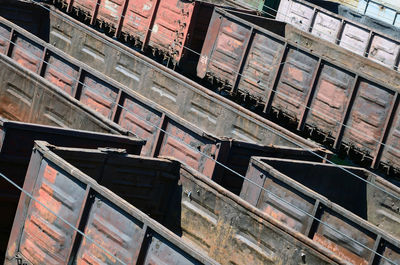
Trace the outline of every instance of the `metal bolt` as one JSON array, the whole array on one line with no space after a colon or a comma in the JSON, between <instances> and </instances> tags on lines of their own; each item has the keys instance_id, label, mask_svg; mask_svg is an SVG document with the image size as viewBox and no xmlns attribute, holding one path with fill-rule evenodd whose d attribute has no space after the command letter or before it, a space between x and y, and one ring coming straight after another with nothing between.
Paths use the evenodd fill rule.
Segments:
<instances>
[{"instance_id":1,"label":"metal bolt","mask_svg":"<svg viewBox=\"0 0 400 265\"><path fill-rule=\"evenodd\" d=\"M265 176L261 173L260 176L261 179Z\"/></svg>"}]
</instances>

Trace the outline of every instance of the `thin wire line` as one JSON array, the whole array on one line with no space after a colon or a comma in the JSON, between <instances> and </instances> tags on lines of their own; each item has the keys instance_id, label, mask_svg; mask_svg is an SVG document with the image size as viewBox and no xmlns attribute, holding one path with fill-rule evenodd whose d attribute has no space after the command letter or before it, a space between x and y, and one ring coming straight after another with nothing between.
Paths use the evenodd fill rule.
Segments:
<instances>
[{"instance_id":1,"label":"thin wire line","mask_svg":"<svg viewBox=\"0 0 400 265\"><path fill-rule=\"evenodd\" d=\"M258 187L267 193L279 199L285 203L302 212L311 217L322 224L323 224L342 235L348 238L352 241L363 247L381 257L393 264L395 263L373 250L352 238L336 229L331 227L327 224L319 219L313 216L307 212L296 206L291 204L280 197L274 194L267 190L263 187L249 179L248 179L225 165L197 149L185 143L180 139L161 128L151 123L143 118L136 115L129 110L122 106L117 103L117 105L134 115L143 121L153 126L168 135L182 143L191 149L201 154L231 172L237 175L244 180L249 182ZM400 198L395 195L372 183L362 178L338 165L337 165L314 152L306 147L292 141L294 144L298 145L304 149L323 159L336 166L353 175L363 181L388 194L393 196L395 198L400 200ZM280 136L289 141L291 140L282 135ZM90 88L90 87L78 81L82 85ZM47 64L49 63L44 61L42 62ZM36 56L37 58L42 59ZM112 105L115 106L115 103ZM187 163L182 162L183 164Z\"/></svg>"},{"instance_id":2,"label":"thin wire line","mask_svg":"<svg viewBox=\"0 0 400 265\"><path fill-rule=\"evenodd\" d=\"M343 123L329 116L324 113L314 109L310 106L308 106L301 101L292 98L284 93L272 88L267 87L262 84L260 86L266 90L266 91L270 90L275 93L287 99L289 99L303 107L308 110L318 114L334 122L338 125L342 126L345 128L349 129L354 132L356 132L373 141L376 143L375 147L381 145L397 152L400 152L400 150L393 146L382 142L367 134L353 127ZM234 73L242 77L250 80L255 82L259 81L249 77L248 77L237 71L231 71ZM201 53L194 50L183 45L182 47L187 50L197 55L201 56ZM54 11L45 7L39 3L36 3L51 12L55 12ZM297 52L299 49L299 44L295 45L289 44L295 47ZM288 62L286 60L285 62L274 64L278 66L282 65ZM168 37L164 34L160 34L158 31L154 34L159 34L165 38ZM214 59L209 58L210 61L214 61ZM150 28L149 31L153 32ZM275 66L273 64L269 66ZM140 25L139 23L135 25ZM83 30L87 31L86 29ZM35 3L37 2L32 2Z\"/></svg>"}]
</instances>

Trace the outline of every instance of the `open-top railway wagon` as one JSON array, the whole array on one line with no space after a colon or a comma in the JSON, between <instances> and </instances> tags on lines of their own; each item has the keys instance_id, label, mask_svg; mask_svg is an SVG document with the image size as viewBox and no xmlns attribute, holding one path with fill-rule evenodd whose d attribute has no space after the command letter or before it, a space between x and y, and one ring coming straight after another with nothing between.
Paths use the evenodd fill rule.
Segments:
<instances>
[{"instance_id":1,"label":"open-top railway wagon","mask_svg":"<svg viewBox=\"0 0 400 265\"><path fill-rule=\"evenodd\" d=\"M165 108L217 136L227 136L258 143L263 143L265 134L270 135L281 132L274 129L268 132L258 126L254 127L254 122L261 117L251 113L251 119L242 120L242 115L235 111L234 116L227 117L226 105L238 107L227 100L210 92L206 92L204 88L159 64L99 33L55 10L50 8L49 19L49 42L81 61L152 100L156 100ZM325 123L326 128L321 125L301 122L301 126L326 136L323 140L332 140L337 148L343 146L348 150L354 150L365 160L376 166L380 163L389 169L398 168L396 128L398 121L396 114L397 108L397 91L391 87L396 85L398 72L390 70L387 80L390 84L389 88L380 89L386 85L379 80L382 76L372 78L364 75L369 71L364 71L366 65L372 68L368 75L374 76L388 69L365 58L355 60L361 73L356 72L348 65L344 67L331 62L330 58L326 58L326 65L319 53L312 53L306 48L298 48L294 42L292 50L302 50L301 54L310 54L310 62L316 63L312 69L328 68L331 63L334 67L340 67L343 74L349 78L349 87L343 92L347 95L339 105L339 110L327 113L337 119L333 122L328 118L324 120L318 119L319 124ZM370 84L371 93L380 93L388 97L389 105L384 107L381 114L380 104L373 107L379 110L379 117L375 124L364 126L358 117L358 111L353 107L364 104L363 97L357 96L358 90L353 88L352 83L356 87ZM364 141L351 130L353 126L361 126L362 135L370 133L375 140ZM245 57L251 59L243 49L238 49L240 60L235 61L240 65L234 65L233 61L229 66L242 70L240 63L246 63ZM319 71L314 71L315 77L311 74L303 77L305 82L317 82L321 76ZM272 65L271 71L279 73L287 68L289 64L277 62L280 66ZM284 43L290 41L261 28L262 33L271 36ZM315 88L306 90L304 100L313 98ZM214 12L224 12L235 20L234 12L219 9ZM268 74L273 84L272 79L279 81L280 75ZM198 104L204 100L208 108L199 108ZM335 51L345 54L344 50L336 45ZM231 128L226 128L226 120L232 121ZM333 103L321 103L325 105L336 105L336 97ZM203 94L199 99L197 92L192 92L201 90ZM284 54L280 49L276 54L281 54L286 61ZM240 107L240 113L249 113ZM42 46L48 44L34 40ZM307 108L299 106L302 111L308 111ZM304 32L303 39L310 35ZM349 51L348 56L356 56ZM151 74L147 73L145 69L151 70ZM319 42L315 37L314 45ZM351 115L347 115L348 111L353 111ZM278 106L278 110L286 110ZM304 119L311 115L303 115ZM344 90L339 88L338 93ZM365 104L370 104L368 99ZM228 80L240 80L234 78ZM6 27L12 28L11 24ZM255 86L260 85L253 82ZM267 121L261 119L263 123Z\"/></svg>"},{"instance_id":2,"label":"open-top railway wagon","mask_svg":"<svg viewBox=\"0 0 400 265\"><path fill-rule=\"evenodd\" d=\"M273 113L281 114L297 125L297 130L309 132L337 150L342 148L347 152L354 152L361 160L376 166L380 163L388 169L400 167L400 111L399 105L400 74L368 59L284 23L259 17L216 8L214 12L203 48L197 71L199 78L207 77L220 83L232 93L239 93L251 98L269 115ZM381 58L394 59L383 52L374 54ZM373 43L377 48L381 47L377 41Z\"/></svg>"}]
</instances>

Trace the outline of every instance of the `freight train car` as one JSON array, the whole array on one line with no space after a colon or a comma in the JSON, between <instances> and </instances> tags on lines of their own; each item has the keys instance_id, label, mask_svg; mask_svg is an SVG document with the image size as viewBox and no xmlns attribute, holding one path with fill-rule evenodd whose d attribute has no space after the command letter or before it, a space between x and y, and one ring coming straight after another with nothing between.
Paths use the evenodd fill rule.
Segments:
<instances>
[{"instance_id":1,"label":"freight train car","mask_svg":"<svg viewBox=\"0 0 400 265\"><path fill-rule=\"evenodd\" d=\"M355 53L366 57L383 64L390 68L398 70L399 66L400 48L400 40L373 30L363 25L340 16L302 0L282 0L280 4L276 19L282 21L289 23L305 31L343 47Z\"/></svg>"},{"instance_id":2,"label":"freight train car","mask_svg":"<svg viewBox=\"0 0 400 265\"><path fill-rule=\"evenodd\" d=\"M258 187L249 182L245 181L240 196L248 202L299 232L308 236L336 254L342 256L351 264L391 264L379 256L372 253L355 242L362 242L372 249L377 250L376 246L381 245L390 246L387 250L380 253L397 264L400 262L400 210L400 189L377 176L363 169L352 167L345 167L347 172L331 165L305 161L293 161L285 159L263 158L253 157L247 171L246 178L261 185ZM335 228L347 235L351 235L350 239L317 222L314 217ZM275 196L282 197L291 206L278 202ZM361 179L354 178L351 173L357 174ZM346 210L351 211L354 215L345 214ZM387 195L386 190L394 195Z\"/></svg>"},{"instance_id":3,"label":"freight train car","mask_svg":"<svg viewBox=\"0 0 400 265\"><path fill-rule=\"evenodd\" d=\"M107 117L117 117L120 111L116 111L115 107L129 108L129 104L136 107L135 100L143 103L145 98L155 101L165 109L204 130L219 137L230 137L252 143L267 144L296 147L304 146L312 149L319 146L298 136L267 120L260 117L222 97L204 88L166 68L139 54L133 54L131 50L115 42L110 42L94 31L86 31L83 25L70 23L64 14L58 12L52 13L50 41L69 54L79 59L79 61L73 59L56 48L44 42L13 24L3 19L1 23L5 29L2 40L6 40L4 36L16 38L17 42L23 42L32 47L40 47L39 50L46 49L46 55L42 66L46 71L40 70L40 74L62 89L81 99L88 106ZM114 78L118 83L85 66L83 62ZM103 57L97 56L93 57L89 50L95 50L96 46L103 53ZM24 51L28 56L36 58L30 48ZM94 99L107 100L97 106ZM75 87L84 85L84 89L77 93ZM108 96L104 96L100 91L110 91ZM157 104L153 103L145 108L153 108ZM14 41L17 50L21 45ZM125 100L130 98L128 105L124 105ZM100 82L99 87L95 87L96 81ZM164 111L155 109L156 113ZM52 74L44 74L52 70ZM12 44L9 49L14 49ZM10 31L16 33L10 35Z\"/></svg>"},{"instance_id":4,"label":"freight train car","mask_svg":"<svg viewBox=\"0 0 400 265\"><path fill-rule=\"evenodd\" d=\"M58 264L62 261L68 261L72 263L102 261L107 264L120 264L117 258L128 264L203 264L212 259L223 264L312 264L343 264L343 260L309 239L268 216L202 175L175 161L134 156L97 150L51 147L42 142L37 142L31 159L24 187L36 199L78 228L112 254L105 253L88 240L79 236L77 232L49 213L37 202L25 195L20 198L18 210L9 242L5 264L11 264L17 258L37 264ZM180 237L172 234L149 217L154 216L164 225ZM104 171L94 170L102 167ZM144 239L147 243L142 245Z\"/></svg>"},{"instance_id":5,"label":"freight train car","mask_svg":"<svg viewBox=\"0 0 400 265\"><path fill-rule=\"evenodd\" d=\"M361 15L366 15L370 17L394 26L400 27L400 2L397 0L328 0L331 2L336 2L340 4L356 11Z\"/></svg>"},{"instance_id":6,"label":"freight train car","mask_svg":"<svg viewBox=\"0 0 400 265\"><path fill-rule=\"evenodd\" d=\"M207 77L216 79L229 88L232 93L240 92L250 97L263 106L264 111L268 113L274 112L282 114L296 124L298 130L308 129L312 133L323 136L324 141L330 141L334 148L344 147L348 153L350 149L358 153L362 161L366 159L375 166L382 162L385 166L399 168L400 156L399 150L400 144L399 132L400 120L400 110L398 106L398 96L400 76L398 72L387 69L382 70L380 65L364 59L335 45L327 46L309 34L289 33L295 42L284 38L285 26L271 20L216 8L214 12L197 70L199 78ZM304 45L311 49L300 47ZM324 48L328 56L324 55Z\"/></svg>"},{"instance_id":7,"label":"freight train car","mask_svg":"<svg viewBox=\"0 0 400 265\"><path fill-rule=\"evenodd\" d=\"M87 148L107 147L114 148L123 148L127 153L139 155L144 141L131 137L68 129L11 121L0 118L0 172L8 176L18 185L22 187L29 162L30 157L34 144L34 140L45 140L52 144L72 147ZM0 223L0 260L4 258L7 241L12 227L12 221L16 211L20 192L8 183L0 180L0 205L2 216Z\"/></svg>"},{"instance_id":8,"label":"freight train car","mask_svg":"<svg viewBox=\"0 0 400 265\"><path fill-rule=\"evenodd\" d=\"M104 183L106 187L113 189L116 182L124 180L113 174L105 174L100 170L91 171L92 179L68 163L73 161L64 160L48 150L49 146L42 145L40 149L36 148L31 161L37 165L30 164L26 180L24 184L24 189L33 195L33 199L22 193L10 238L5 264L27 263L36 265L43 264L62 264L69 262L76 264L140 264L203 264L212 265L217 263L155 221L137 208L133 207L97 182ZM86 158L91 158L92 166L104 165L105 170L114 169L115 174L123 167L130 172L130 177L134 177L135 169L139 171L148 168L148 173L157 173L155 177L165 182L163 193L158 193L156 198L162 197L168 190L168 186L175 186L177 168L177 163L164 160L141 159L140 157L131 158L122 156L120 161L112 160L118 157L108 153L108 160L101 161L102 153L92 153L79 153ZM87 237L82 237L76 228L83 230ZM160 200L154 205L164 210ZM159 186L155 185L151 187L154 192ZM159 167L155 170L149 171L155 165ZM138 189L143 195L143 186ZM147 181L142 182L144 186L148 186ZM88 168L83 167L82 170L87 172ZM65 155L71 159L74 155ZM140 194L136 193L136 198L140 198ZM119 192L124 192L119 185ZM149 197L147 192L143 199ZM40 166L35 171L34 166ZM153 202L146 201L149 205ZM157 208L152 208L155 213ZM77 149L82 151L86 149Z\"/></svg>"},{"instance_id":9,"label":"freight train car","mask_svg":"<svg viewBox=\"0 0 400 265\"><path fill-rule=\"evenodd\" d=\"M156 100L164 107L211 133L220 136L224 135L253 142L263 143L264 136L270 139L276 130L264 129L253 123L261 118L241 108L239 111L251 116L243 123L242 118L238 116L239 112L229 113L232 118L227 118L224 104L228 104L236 108L234 104L225 99L214 94L205 97L193 91L203 91L210 95L204 88L157 64L128 48L99 34L76 21L71 23L68 17L58 11L50 10L50 32L49 36L51 43L78 59L133 89L151 100ZM383 154L373 158L377 153L363 157L370 150L356 148L352 149L355 144L343 145L347 150L356 150L355 155L360 154L361 158L368 162L374 160L376 166L380 161L387 171L392 167L397 168L396 126L394 124L390 140L395 148L390 148L391 145L381 145L380 149L384 149ZM366 61L350 66L376 77L378 67ZM305 127L318 135L325 135L322 140L331 140L336 141L335 147L339 147L342 142L332 139L330 130L317 130L317 126L308 123ZM395 70L387 79L392 87L397 84ZM233 120L232 128L226 128L223 122L216 120ZM200 108L194 101L201 100L208 108ZM153 73L149 75L142 76L150 67ZM347 56L355 56L349 53L340 52ZM345 71L354 71L347 66ZM176 106L177 101L181 102L180 107ZM261 119L263 123L267 122L270 127L271 123ZM378 74L378 79L386 76ZM359 143L357 147L362 147L363 143ZM318 42L314 37L314 44ZM397 122L390 121L391 125ZM143 84L140 80L146 80ZM375 83L380 84L379 79ZM168 84L167 90L164 84ZM342 126L343 130L348 127ZM323 47L322 42L319 49ZM369 65L370 69L364 66ZM334 56L334 51L330 56ZM382 74L386 70L381 70ZM269 75L272 80L273 75ZM109 63L104 64L105 60Z\"/></svg>"}]
</instances>

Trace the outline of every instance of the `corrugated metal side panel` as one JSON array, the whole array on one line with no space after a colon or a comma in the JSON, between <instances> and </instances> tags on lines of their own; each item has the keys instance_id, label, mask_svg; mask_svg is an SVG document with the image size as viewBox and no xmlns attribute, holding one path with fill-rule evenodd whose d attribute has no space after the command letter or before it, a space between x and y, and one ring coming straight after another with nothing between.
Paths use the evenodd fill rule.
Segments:
<instances>
[{"instance_id":1,"label":"corrugated metal side panel","mask_svg":"<svg viewBox=\"0 0 400 265\"><path fill-rule=\"evenodd\" d=\"M1 109L0 113L2 117L12 120L29 122L33 110L34 102L34 96L37 89L31 89L36 87L34 80L31 80L25 76L25 74L16 71L4 62L0 62L2 73L0 76L2 80L1 86L0 97L0 109Z\"/></svg>"},{"instance_id":2,"label":"corrugated metal side panel","mask_svg":"<svg viewBox=\"0 0 400 265\"><path fill-rule=\"evenodd\" d=\"M18 62L21 66L34 72L38 72L40 67L44 48L31 40L21 35L17 35L14 39L15 44L12 49L11 56L14 60Z\"/></svg>"},{"instance_id":3,"label":"corrugated metal side panel","mask_svg":"<svg viewBox=\"0 0 400 265\"><path fill-rule=\"evenodd\" d=\"M276 19L281 21L285 21L299 28L304 31L308 32L312 24L312 18L314 14L314 8L300 2L289 0L281 0L276 18Z\"/></svg>"},{"instance_id":4,"label":"corrugated metal side panel","mask_svg":"<svg viewBox=\"0 0 400 265\"><path fill-rule=\"evenodd\" d=\"M287 54L284 66L283 67L272 103L272 107L281 110L294 119L299 119L304 111L305 107L304 104L312 87L314 76L317 69L318 59L311 55L293 48L290 48Z\"/></svg>"},{"instance_id":5,"label":"corrugated metal side panel","mask_svg":"<svg viewBox=\"0 0 400 265\"><path fill-rule=\"evenodd\" d=\"M399 53L400 48L400 44L399 43L384 37L377 35L373 35L368 54L368 58L370 58L375 61L391 67L393 67L396 63L397 56Z\"/></svg>"},{"instance_id":6,"label":"corrugated metal side panel","mask_svg":"<svg viewBox=\"0 0 400 265\"><path fill-rule=\"evenodd\" d=\"M374 180L375 185L381 189L379 189L370 185L367 186L368 202L368 221L376 225L380 228L386 231L391 235L399 239L400 241L400 201L393 196L389 195L384 191L387 191L398 196L400 192L399 188L389 183L385 180L381 178L374 179L372 177L370 181ZM397 254L400 259L400 251L398 251Z\"/></svg>"},{"instance_id":7,"label":"corrugated metal side panel","mask_svg":"<svg viewBox=\"0 0 400 265\"><path fill-rule=\"evenodd\" d=\"M365 230L342 216L338 216L338 214L329 210L322 210L320 219L325 223L327 223L330 227L320 224L318 226L312 238L330 251L352 264L363 265L367 265L372 254L369 250L361 246L350 239L337 232L338 231L359 242L371 249L373 249L375 241L375 235ZM336 230L331 230L331 227Z\"/></svg>"},{"instance_id":8,"label":"corrugated metal side panel","mask_svg":"<svg viewBox=\"0 0 400 265\"><path fill-rule=\"evenodd\" d=\"M262 170L256 166L250 165L246 178L262 186L267 191L265 191L251 183L245 180L240 196L244 199L252 204L262 211L283 224L301 233L306 234L309 226L312 220L306 213L311 215L313 212L315 200L275 178L267 172ZM283 200L287 202L286 204Z\"/></svg>"},{"instance_id":9,"label":"corrugated metal side panel","mask_svg":"<svg viewBox=\"0 0 400 265\"><path fill-rule=\"evenodd\" d=\"M50 53L44 72L43 77L72 96L74 95L76 89L79 76L79 68L54 53Z\"/></svg>"},{"instance_id":10,"label":"corrugated metal side panel","mask_svg":"<svg viewBox=\"0 0 400 265\"><path fill-rule=\"evenodd\" d=\"M209 140L195 133L189 129L172 120L168 120L165 130L166 132L162 140L159 155L164 156L170 156L175 158L211 178L216 163L211 159L207 157L216 158L215 157L218 148L215 141ZM209 157L197 152L199 151L207 155Z\"/></svg>"},{"instance_id":11,"label":"corrugated metal side panel","mask_svg":"<svg viewBox=\"0 0 400 265\"><path fill-rule=\"evenodd\" d=\"M341 19L319 11L317 11L315 16L315 20L311 30L311 33L319 37L328 41L333 42L335 43L337 39L341 24Z\"/></svg>"},{"instance_id":12,"label":"corrugated metal side panel","mask_svg":"<svg viewBox=\"0 0 400 265\"><path fill-rule=\"evenodd\" d=\"M355 76L335 66L328 64L323 64L320 75L319 75L313 98L310 106L311 110L310 110L306 119L306 124L312 127L315 127L324 132L336 138L339 132L340 124L346 113L346 109L351 97L354 83L355 81Z\"/></svg>"},{"instance_id":13,"label":"corrugated metal side panel","mask_svg":"<svg viewBox=\"0 0 400 265\"><path fill-rule=\"evenodd\" d=\"M141 152L142 155L151 156L153 149L156 144L158 128L160 128L161 123L161 119L162 113L159 112L149 107L130 97L125 97L123 100L121 113L118 119L118 124L122 127L134 133L138 137L147 141Z\"/></svg>"},{"instance_id":14,"label":"corrugated metal side panel","mask_svg":"<svg viewBox=\"0 0 400 265\"><path fill-rule=\"evenodd\" d=\"M238 87L239 91L248 92L251 96L260 98L264 103L267 99L267 96L272 88L275 75L279 68L279 60L284 48L284 43L260 32L256 32L254 37L246 59Z\"/></svg>"},{"instance_id":15,"label":"corrugated metal side panel","mask_svg":"<svg viewBox=\"0 0 400 265\"><path fill-rule=\"evenodd\" d=\"M134 264L138 257L145 233L144 224L135 218L123 212L105 198L96 194L90 210L88 220L84 232L88 236L105 249L114 254L119 259L126 264ZM81 242L75 262L80 265L101 264L120 264L116 259L103 251L96 245L85 238Z\"/></svg>"},{"instance_id":16,"label":"corrugated metal side panel","mask_svg":"<svg viewBox=\"0 0 400 265\"><path fill-rule=\"evenodd\" d=\"M350 112L350 116L343 137L342 142L355 146L357 149L362 150L368 153L372 156L376 155L378 143L382 138L385 122L387 121L391 108L394 103L394 93L370 82L362 80L358 85L358 92Z\"/></svg>"},{"instance_id":17,"label":"corrugated metal side panel","mask_svg":"<svg viewBox=\"0 0 400 265\"><path fill-rule=\"evenodd\" d=\"M345 23L343 27L339 45L357 54L362 55L363 55L367 47L369 38L369 31L353 24L349 23Z\"/></svg>"},{"instance_id":18,"label":"corrugated metal side panel","mask_svg":"<svg viewBox=\"0 0 400 265\"><path fill-rule=\"evenodd\" d=\"M207 45L212 46L211 53L206 63L208 64L207 71L210 75L215 77L222 82L226 82L226 85L233 87L235 83L246 48L248 42L250 38L250 28L235 22L236 21L231 21L224 17L225 18L219 18L220 22L216 19L213 23L221 23L215 43L205 43L203 47ZM215 26L210 24L210 28Z\"/></svg>"},{"instance_id":19,"label":"corrugated metal side panel","mask_svg":"<svg viewBox=\"0 0 400 265\"><path fill-rule=\"evenodd\" d=\"M154 11L155 12L156 4L161 0L138 0L136 1L128 1L127 8L123 22L121 31L123 35L128 35L143 42L150 29Z\"/></svg>"},{"instance_id":20,"label":"corrugated metal side panel","mask_svg":"<svg viewBox=\"0 0 400 265\"><path fill-rule=\"evenodd\" d=\"M161 236L155 233L150 240L150 243L144 260L144 264L189 264L200 265L201 263L192 258L181 251L172 244L166 240Z\"/></svg>"},{"instance_id":21,"label":"corrugated metal side panel","mask_svg":"<svg viewBox=\"0 0 400 265\"><path fill-rule=\"evenodd\" d=\"M381 159L382 162L388 165L393 165L399 162L396 161L400 161L400 108L398 108L397 112L394 116L394 120L385 145L383 151Z\"/></svg>"},{"instance_id":22,"label":"corrugated metal side panel","mask_svg":"<svg viewBox=\"0 0 400 265\"><path fill-rule=\"evenodd\" d=\"M67 97L62 93L53 90L47 83L43 83L43 79L36 79L22 70L15 62L4 57L0 60L0 64L2 72L0 76L2 85L0 88L0 112L1 116L8 119L17 121L37 123L41 124L100 132L110 132L123 134L127 134L122 128L95 115L88 113L88 110L81 105Z\"/></svg>"},{"instance_id":23,"label":"corrugated metal side panel","mask_svg":"<svg viewBox=\"0 0 400 265\"><path fill-rule=\"evenodd\" d=\"M99 3L99 7L97 17L97 19L105 23L109 26L113 28L115 30L118 24L118 22L123 14L122 14L125 2L130 0L101 0Z\"/></svg>"},{"instance_id":24,"label":"corrugated metal side panel","mask_svg":"<svg viewBox=\"0 0 400 265\"><path fill-rule=\"evenodd\" d=\"M8 27L4 25L0 25L0 53L5 54L7 51L8 45L9 47L9 43L10 42L6 41L10 39L11 29Z\"/></svg>"},{"instance_id":25,"label":"corrugated metal side panel","mask_svg":"<svg viewBox=\"0 0 400 265\"><path fill-rule=\"evenodd\" d=\"M183 51L183 46L186 45L186 41L190 23L192 22L195 6L197 2L189 2L178 0L161 0L155 16L154 21L148 42L148 45L159 50L164 53L171 55L174 60L178 62L179 61Z\"/></svg>"},{"instance_id":26,"label":"corrugated metal side panel","mask_svg":"<svg viewBox=\"0 0 400 265\"><path fill-rule=\"evenodd\" d=\"M24 257L34 264L63 264L68 257L72 244L73 237L75 232L71 227L65 225L65 223L52 214L37 202L31 200L28 210L27 215L21 236L21 241L19 246L19 250ZM85 194L85 185L79 182L75 179L71 179L67 174L45 160L42 160L39 173L33 193L36 199L57 214L75 226L78 226L78 222Z\"/></svg>"},{"instance_id":27,"label":"corrugated metal side panel","mask_svg":"<svg viewBox=\"0 0 400 265\"><path fill-rule=\"evenodd\" d=\"M97 112L108 118L111 118L114 108L117 103L118 89L103 81L97 77L90 74L86 74L83 78L81 90L80 101Z\"/></svg>"},{"instance_id":28,"label":"corrugated metal side panel","mask_svg":"<svg viewBox=\"0 0 400 265\"><path fill-rule=\"evenodd\" d=\"M73 0L72 3L73 8L78 11L80 11L86 14L90 17L93 17L96 7L98 3L98 0Z\"/></svg>"}]
</instances>

